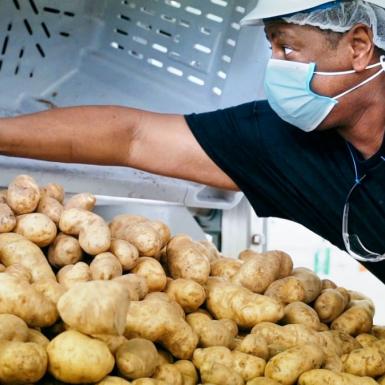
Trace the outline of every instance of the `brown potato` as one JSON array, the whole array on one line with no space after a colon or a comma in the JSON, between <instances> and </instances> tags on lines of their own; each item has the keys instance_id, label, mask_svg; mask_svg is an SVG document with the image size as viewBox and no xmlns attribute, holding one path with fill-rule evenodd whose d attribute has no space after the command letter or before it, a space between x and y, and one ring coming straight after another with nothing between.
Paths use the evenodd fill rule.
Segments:
<instances>
[{"instance_id":1,"label":"brown potato","mask_svg":"<svg viewBox=\"0 0 385 385\"><path fill-rule=\"evenodd\" d=\"M83 262L78 262L72 266L72 264L64 266L58 271L57 275L57 279L60 284L67 290L71 288L76 284L82 282L91 281L91 274L89 265Z\"/></svg>"},{"instance_id":2,"label":"brown potato","mask_svg":"<svg viewBox=\"0 0 385 385\"><path fill-rule=\"evenodd\" d=\"M27 175L19 175L9 184L7 192L7 203L11 208L15 214L19 215L23 214L32 213L37 207L41 196L39 188L37 184L33 178Z\"/></svg>"},{"instance_id":3,"label":"brown potato","mask_svg":"<svg viewBox=\"0 0 385 385\"><path fill-rule=\"evenodd\" d=\"M166 286L167 282L167 278L165 273L161 265L156 259L148 257L140 257L137 264L131 271L131 272L143 277L146 278L147 283L149 292L155 292L164 290Z\"/></svg>"},{"instance_id":4,"label":"brown potato","mask_svg":"<svg viewBox=\"0 0 385 385\"><path fill-rule=\"evenodd\" d=\"M48 250L48 259L51 265L57 267L62 267L68 265L74 264L80 261L83 255L83 253L78 240L75 237L61 233L59 233L52 244L50 246Z\"/></svg>"},{"instance_id":5,"label":"brown potato","mask_svg":"<svg viewBox=\"0 0 385 385\"><path fill-rule=\"evenodd\" d=\"M90 269L92 280L109 280L117 277L122 275L122 267L119 261L114 254L109 252L105 252L95 256L93 260L90 265Z\"/></svg>"},{"instance_id":6,"label":"brown potato","mask_svg":"<svg viewBox=\"0 0 385 385\"><path fill-rule=\"evenodd\" d=\"M55 199L46 195L43 195L40 200L36 211L39 213L46 215L48 217L57 225L59 224L60 218L64 209L61 203Z\"/></svg>"},{"instance_id":7,"label":"brown potato","mask_svg":"<svg viewBox=\"0 0 385 385\"><path fill-rule=\"evenodd\" d=\"M54 222L47 216L43 214L39 213L32 213L30 214L25 214L17 217L17 222L16 227L14 231L19 234L23 236L40 247L45 247L51 244L54 240L56 236L57 232L57 228Z\"/></svg>"},{"instance_id":8,"label":"brown potato","mask_svg":"<svg viewBox=\"0 0 385 385\"><path fill-rule=\"evenodd\" d=\"M64 205L64 209L68 209L75 208L82 209L90 211L92 211L95 206L96 202L96 199L94 195L86 192L87 193L82 193L73 195Z\"/></svg>"},{"instance_id":9,"label":"brown potato","mask_svg":"<svg viewBox=\"0 0 385 385\"><path fill-rule=\"evenodd\" d=\"M118 239L112 239L110 251L116 256L121 264L124 271L128 271L135 267L138 262L139 256L139 252L137 248L133 245L127 241Z\"/></svg>"},{"instance_id":10,"label":"brown potato","mask_svg":"<svg viewBox=\"0 0 385 385\"><path fill-rule=\"evenodd\" d=\"M312 308L306 304L302 302L294 302L287 305L284 310L285 314L282 320L283 324L303 324L315 330L320 330L320 320L316 311Z\"/></svg>"},{"instance_id":11,"label":"brown potato","mask_svg":"<svg viewBox=\"0 0 385 385\"><path fill-rule=\"evenodd\" d=\"M16 218L13 212L9 206L5 203L0 203L0 233L5 233L13 231L16 225Z\"/></svg>"}]
</instances>

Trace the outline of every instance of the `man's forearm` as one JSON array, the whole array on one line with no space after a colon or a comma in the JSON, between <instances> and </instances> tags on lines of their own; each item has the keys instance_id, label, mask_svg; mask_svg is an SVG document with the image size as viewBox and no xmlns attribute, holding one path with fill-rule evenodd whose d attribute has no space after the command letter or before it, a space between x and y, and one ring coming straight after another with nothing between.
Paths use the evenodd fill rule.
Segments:
<instances>
[{"instance_id":1,"label":"man's forearm","mask_svg":"<svg viewBox=\"0 0 385 385\"><path fill-rule=\"evenodd\" d=\"M98 106L84 106L52 110L11 118L0 118L0 154L4 155L49 160L51 161L107 165L127 165L132 141L134 140L137 123L140 118L140 111L122 107Z\"/></svg>"}]
</instances>

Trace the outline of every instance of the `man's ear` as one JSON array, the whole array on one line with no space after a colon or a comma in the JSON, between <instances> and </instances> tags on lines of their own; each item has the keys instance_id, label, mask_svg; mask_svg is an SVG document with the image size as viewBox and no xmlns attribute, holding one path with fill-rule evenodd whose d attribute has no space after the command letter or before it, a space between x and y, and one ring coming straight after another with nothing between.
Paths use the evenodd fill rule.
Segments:
<instances>
[{"instance_id":1,"label":"man's ear","mask_svg":"<svg viewBox=\"0 0 385 385\"><path fill-rule=\"evenodd\" d=\"M373 40L373 33L371 28L363 24L357 24L347 33L346 37L349 43L352 56L352 62L353 68L356 72L360 72L366 69L367 66L370 65L375 53L375 46Z\"/></svg>"}]
</instances>

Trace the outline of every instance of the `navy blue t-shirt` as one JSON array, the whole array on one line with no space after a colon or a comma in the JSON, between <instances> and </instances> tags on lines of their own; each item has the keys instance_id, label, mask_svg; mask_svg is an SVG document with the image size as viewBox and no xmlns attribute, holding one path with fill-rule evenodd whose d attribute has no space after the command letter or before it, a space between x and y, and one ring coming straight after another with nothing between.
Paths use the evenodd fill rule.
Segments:
<instances>
[{"instance_id":1,"label":"navy blue t-shirt","mask_svg":"<svg viewBox=\"0 0 385 385\"><path fill-rule=\"evenodd\" d=\"M284 121L274 112L266 101L255 101L238 106L206 113L186 115L185 119L195 137L208 155L238 186L245 194L259 217L276 217L291 220L301 224L328 240L339 248L344 249L342 234L342 215L346 198L355 181L354 164L346 142L334 130L306 133ZM354 154L360 167L374 167L381 161L381 154L385 153L385 145L380 152L367 161L360 159L358 152ZM385 262L364 264L368 269L385 283ZM371 212L367 213L368 228L373 228L374 224L370 222ZM385 253L385 227L382 247ZM371 234L363 234L370 239ZM385 186L383 191L385 197Z\"/></svg>"}]
</instances>

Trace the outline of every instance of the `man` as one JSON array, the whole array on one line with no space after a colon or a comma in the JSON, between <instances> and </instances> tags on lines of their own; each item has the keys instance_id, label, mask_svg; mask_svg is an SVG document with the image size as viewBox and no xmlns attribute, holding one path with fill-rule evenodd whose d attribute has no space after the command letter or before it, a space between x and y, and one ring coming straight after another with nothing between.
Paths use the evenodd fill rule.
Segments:
<instances>
[{"instance_id":1,"label":"man","mask_svg":"<svg viewBox=\"0 0 385 385\"><path fill-rule=\"evenodd\" d=\"M268 101L252 102L224 110L188 116L158 114L115 106L96 107L88 106L61 109L0 120L0 154L67 162L79 162L104 165L130 166L155 173L194 181L224 189L243 190L259 216L275 216L299 222L349 252L363 263L385 283L385 261L379 262L385 255L385 146L384 142L385 120L385 75L385 0L356 0L348 1L306 0L259 0L258 5L244 20L245 24L260 24L263 17L267 39L271 42L272 58L267 67L266 86Z\"/></svg>"}]
</instances>

